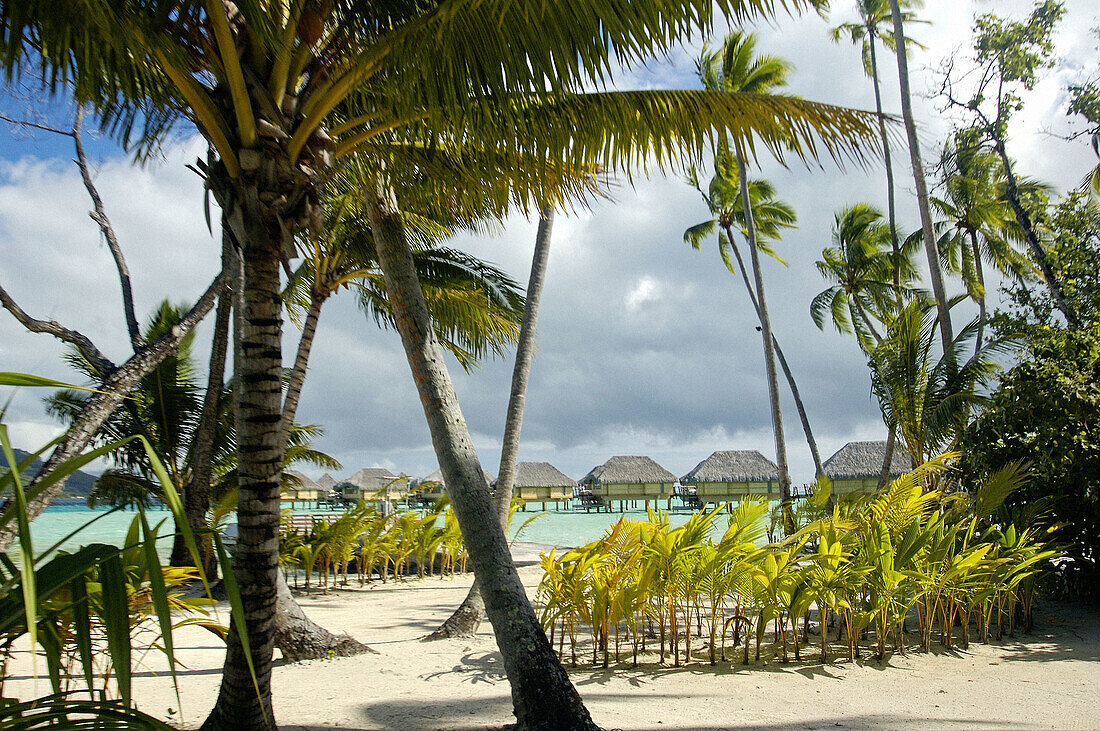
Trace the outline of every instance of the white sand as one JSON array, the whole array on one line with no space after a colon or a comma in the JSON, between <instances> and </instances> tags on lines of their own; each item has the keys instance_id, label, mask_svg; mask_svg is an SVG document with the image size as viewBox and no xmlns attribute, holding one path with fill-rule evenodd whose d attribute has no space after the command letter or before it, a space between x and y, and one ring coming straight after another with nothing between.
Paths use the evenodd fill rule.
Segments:
<instances>
[{"instance_id":1,"label":"white sand","mask_svg":"<svg viewBox=\"0 0 1100 731\"><path fill-rule=\"evenodd\" d=\"M883 664L872 661L819 663L816 648L807 648L802 663L755 666L694 664L681 669L651 664L633 669L628 661L609 671L582 666L569 671L595 720L606 729L777 729L888 728L933 729L1100 728L1100 612L1048 604L1038 611L1035 631L988 646L972 643L967 652L896 655ZM312 619L333 630L344 630L373 647L379 654L276 666L273 681L276 718L283 729L497 729L512 720L509 690L487 621L476 639L421 643L417 639L438 625L466 594L469 577L378 584L298 598ZM178 655L188 668L181 674L182 722L188 729L200 724L216 696L224 652L214 636L200 629L177 632ZM179 708L169 679L147 671L135 681L134 695L142 710L179 721ZM13 680L5 689L8 695L30 695L30 680ZM541 574L535 565L520 569L530 588Z\"/></svg>"}]
</instances>

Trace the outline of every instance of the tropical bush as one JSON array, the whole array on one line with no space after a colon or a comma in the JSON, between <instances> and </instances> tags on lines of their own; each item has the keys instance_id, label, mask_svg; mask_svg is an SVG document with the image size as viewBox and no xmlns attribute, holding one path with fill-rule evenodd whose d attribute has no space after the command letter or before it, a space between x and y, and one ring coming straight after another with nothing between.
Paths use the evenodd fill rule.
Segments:
<instances>
[{"instance_id":1,"label":"tropical bush","mask_svg":"<svg viewBox=\"0 0 1100 731\"><path fill-rule=\"evenodd\" d=\"M199 570L162 566L155 547L162 525L153 526L140 505L122 547L93 543L71 552L59 548L88 526L82 526L46 550L36 550L26 512L27 501L89 462L136 441L145 450L165 500L178 520L182 515L182 504L172 482L150 443L140 436L114 441L64 463L25 490L25 470L56 442L50 443L21 461L15 459L5 426L0 423L0 442L6 467L0 475L0 493L6 498L0 511L0 530L15 533L15 544L0 553L0 691L2 693L16 642L30 642L36 676L42 655L52 694L29 700L0 698L0 729L52 727L81 728L168 728L162 723L132 707L132 662L149 651L164 653L174 679L176 666L172 630L186 624L203 624L224 635L224 629L209 620L204 608L212 602L207 591L205 598L184 598L182 584L205 578ZM0 384L55 387L67 385L21 374L0 374ZM236 623L243 623L238 593L231 580L227 586ZM185 540L193 556L199 556L195 539L183 520ZM216 539L215 549L224 562L225 553Z\"/></svg>"},{"instance_id":2,"label":"tropical bush","mask_svg":"<svg viewBox=\"0 0 1100 731\"><path fill-rule=\"evenodd\" d=\"M726 660L729 648L740 648L741 662L760 661L762 644L771 629L773 657L799 659L815 613L821 661L827 660L830 642L843 642L847 657L854 660L867 647L881 660L889 647L904 653L909 643L905 625L911 617L916 622L916 642L927 651L936 636L946 648L969 644L972 624L982 642L1015 630L1019 618L1030 624L1037 579L1060 553L1050 544L1050 529L1040 514L1011 514L1003 508L1004 499L1026 481L1017 464L992 475L971 492L959 491L946 466L959 455L947 453L902 476L874 495L841 495L830 512L825 510L831 488L823 479L802 515L818 516L782 541L768 543L769 504L751 497L692 515L685 525L673 528L664 512L650 512L648 521L618 520L601 539L561 554L551 551L542 555L543 578L536 592L541 620L559 654L576 664L579 645L590 638L593 664L608 666L611 653L618 663L625 642L635 664L651 642L661 663L670 655L674 666L704 658L712 664ZM719 536L717 523L724 514L727 528ZM834 621L838 634L829 638Z\"/></svg>"},{"instance_id":3,"label":"tropical bush","mask_svg":"<svg viewBox=\"0 0 1100 731\"><path fill-rule=\"evenodd\" d=\"M299 588L299 578L304 577L304 589L309 590L315 573L323 589L336 584L347 585L352 565L361 587L375 576L384 581L415 573L420 579L437 572L440 577L466 571L467 556L454 512L445 499L422 511L409 511L384 515L371 502L362 502L346 511L330 524L317 518L307 530L294 530L288 519L290 512L285 510L281 535L280 558L284 571L289 575L292 569L295 588Z\"/></svg>"}]
</instances>

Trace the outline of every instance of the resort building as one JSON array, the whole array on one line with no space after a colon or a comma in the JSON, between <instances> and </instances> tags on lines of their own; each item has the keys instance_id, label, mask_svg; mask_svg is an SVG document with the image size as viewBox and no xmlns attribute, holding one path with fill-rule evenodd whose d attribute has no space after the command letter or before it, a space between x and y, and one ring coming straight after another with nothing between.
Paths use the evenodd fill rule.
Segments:
<instances>
[{"instance_id":1,"label":"resort building","mask_svg":"<svg viewBox=\"0 0 1100 731\"><path fill-rule=\"evenodd\" d=\"M297 502L315 503L323 496L327 494L318 484L302 473L294 470L284 470L281 501L290 501L293 507Z\"/></svg>"},{"instance_id":2,"label":"resort building","mask_svg":"<svg viewBox=\"0 0 1100 731\"><path fill-rule=\"evenodd\" d=\"M355 473L346 481L341 483L342 493L345 500L356 502L361 500L368 501L378 500L385 497L392 501L402 500L408 495L408 480L406 476L395 475L385 468L364 468Z\"/></svg>"},{"instance_id":3,"label":"resort building","mask_svg":"<svg viewBox=\"0 0 1100 731\"><path fill-rule=\"evenodd\" d=\"M519 462L516 466L516 473L513 492L514 496L528 502L541 502L545 512L547 502L554 502L555 508L560 509L561 504L572 500L576 482L547 462Z\"/></svg>"},{"instance_id":4,"label":"resort building","mask_svg":"<svg viewBox=\"0 0 1100 731\"><path fill-rule=\"evenodd\" d=\"M824 462L823 467L825 473L832 482L832 493L836 496L853 493L872 493L877 491L886 454L886 441L863 441L848 443ZM912 461L903 444L899 442L896 446L892 457L888 479L893 479L913 469Z\"/></svg>"},{"instance_id":5,"label":"resort building","mask_svg":"<svg viewBox=\"0 0 1100 731\"><path fill-rule=\"evenodd\" d=\"M334 489L338 483L338 481L326 472L315 482L318 486L326 495Z\"/></svg>"},{"instance_id":6,"label":"resort building","mask_svg":"<svg viewBox=\"0 0 1100 731\"><path fill-rule=\"evenodd\" d=\"M441 469L437 470L417 482L417 486L414 491L419 495L422 500L429 502L435 502L445 495L445 483ZM495 482L495 477L490 473L483 469L482 472L488 484L491 485Z\"/></svg>"},{"instance_id":7,"label":"resort building","mask_svg":"<svg viewBox=\"0 0 1100 731\"><path fill-rule=\"evenodd\" d=\"M647 456L613 456L603 464L594 468L579 483L611 510L617 500L621 511L626 507L637 507L636 503L642 500L647 508L649 501L667 500L670 509L677 477Z\"/></svg>"},{"instance_id":8,"label":"resort building","mask_svg":"<svg viewBox=\"0 0 1100 731\"><path fill-rule=\"evenodd\" d=\"M757 450L727 450L715 452L679 480L683 486L694 486L698 500L703 504L736 501L747 494L770 499L779 499L779 474L777 465Z\"/></svg>"}]
</instances>

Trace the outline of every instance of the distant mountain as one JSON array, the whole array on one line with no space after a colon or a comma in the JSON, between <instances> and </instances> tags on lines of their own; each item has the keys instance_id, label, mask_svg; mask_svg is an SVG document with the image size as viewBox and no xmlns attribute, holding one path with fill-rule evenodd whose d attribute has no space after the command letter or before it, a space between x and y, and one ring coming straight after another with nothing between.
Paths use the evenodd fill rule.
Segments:
<instances>
[{"instance_id":1,"label":"distant mountain","mask_svg":"<svg viewBox=\"0 0 1100 731\"><path fill-rule=\"evenodd\" d=\"M77 470L66 479L62 497L87 497L98 476L83 471ZM42 459L35 459L27 472L31 475L37 475L43 465ZM31 453L18 449L13 449L16 459L20 462L29 457ZM6 461L0 456L0 464L3 470L7 469Z\"/></svg>"}]
</instances>

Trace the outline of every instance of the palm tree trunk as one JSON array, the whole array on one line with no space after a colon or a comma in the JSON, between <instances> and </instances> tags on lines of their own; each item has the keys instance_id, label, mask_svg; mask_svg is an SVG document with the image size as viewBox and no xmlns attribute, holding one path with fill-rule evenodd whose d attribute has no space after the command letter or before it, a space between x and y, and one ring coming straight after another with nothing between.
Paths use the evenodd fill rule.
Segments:
<instances>
[{"instance_id":1,"label":"palm tree trunk","mask_svg":"<svg viewBox=\"0 0 1100 731\"><path fill-rule=\"evenodd\" d=\"M199 423L193 438L191 473L191 478L183 492L184 511L192 532L197 533L205 528L212 474L212 463L214 452L214 443L224 386L224 375L230 328L231 291L219 297L216 309L207 383ZM176 532L170 562L171 566L190 566L194 564L181 532ZM233 268L236 256L231 247L228 232L223 232L223 245L222 262L223 268Z\"/></svg>"},{"instance_id":2,"label":"palm tree trunk","mask_svg":"<svg viewBox=\"0 0 1100 731\"><path fill-rule=\"evenodd\" d=\"M278 550L280 483L284 448L280 428L282 389L280 266L282 248L281 237L255 213L245 219L246 235L236 237L246 244L242 255L244 278L241 318L237 422L239 490L238 515L239 534L234 569L242 600L252 665L256 674L254 686L244 648L235 626L231 627L219 696L210 715L203 724L203 729L274 729L270 685L274 644L277 585L279 575Z\"/></svg>"},{"instance_id":3,"label":"palm tree trunk","mask_svg":"<svg viewBox=\"0 0 1100 731\"><path fill-rule=\"evenodd\" d=\"M550 205L541 209L523 315L517 347L497 480L495 501L497 513L502 526L506 529L511 505L530 367L534 352L536 325L549 254L554 212ZM473 636L480 625L484 609L479 583L476 577L465 599L450 617L436 630L423 639L427 641L451 637Z\"/></svg>"},{"instance_id":4,"label":"palm tree trunk","mask_svg":"<svg viewBox=\"0 0 1100 731\"><path fill-rule=\"evenodd\" d=\"M979 312L978 327L975 342L975 356L979 353L983 345L984 333L987 317L987 303L982 259L976 231L971 229L969 233L976 278L981 291L978 301Z\"/></svg>"},{"instance_id":5,"label":"palm tree trunk","mask_svg":"<svg viewBox=\"0 0 1100 731\"><path fill-rule=\"evenodd\" d=\"M511 687L518 729L597 729L543 632L514 565L505 536L434 333L415 268L394 193L387 180L380 174L374 184L363 193L396 322L418 390L441 469L482 594Z\"/></svg>"},{"instance_id":6,"label":"palm tree trunk","mask_svg":"<svg viewBox=\"0 0 1100 731\"><path fill-rule=\"evenodd\" d=\"M888 426L888 434L885 447L885 455L879 478L878 489L882 489L888 481L894 453L896 448L896 429L892 424Z\"/></svg>"},{"instance_id":7,"label":"palm tree trunk","mask_svg":"<svg viewBox=\"0 0 1100 731\"><path fill-rule=\"evenodd\" d=\"M904 28L898 0L890 0L893 21L903 117L906 130L922 228L923 237L933 291L939 314L939 326L942 346L945 353L953 339L951 321L932 223L927 186L922 163L918 138L912 111Z\"/></svg>"},{"instance_id":8,"label":"palm tree trunk","mask_svg":"<svg viewBox=\"0 0 1100 731\"><path fill-rule=\"evenodd\" d=\"M286 394L283 404L280 428L283 433L283 440L287 439L294 421L302 387L306 376L307 367L321 309L326 299L314 292L311 297L298 347L295 362L289 380Z\"/></svg>"},{"instance_id":9,"label":"palm tree trunk","mask_svg":"<svg viewBox=\"0 0 1100 731\"><path fill-rule=\"evenodd\" d=\"M749 194L747 170L742 153L739 149L737 157L740 189L750 255L754 275L759 317L761 325L770 402L780 486L780 494L785 526L788 532L794 531L790 492L791 482L789 475L773 343L773 338L762 273L760 266L755 226Z\"/></svg>"},{"instance_id":10,"label":"palm tree trunk","mask_svg":"<svg viewBox=\"0 0 1100 731\"><path fill-rule=\"evenodd\" d=\"M892 270L893 286L898 307L902 308L902 291L900 278L901 264L900 247L897 232L895 196L891 155L882 104L880 84L877 65L876 44L877 27L869 24L867 31L876 108L879 118L880 135L882 142L887 184L888 224L889 222L891 245L894 259Z\"/></svg>"},{"instance_id":11,"label":"palm tree trunk","mask_svg":"<svg viewBox=\"0 0 1100 731\"><path fill-rule=\"evenodd\" d=\"M776 356L792 394L802 426L815 466L815 477L823 476L824 472L820 455L799 390L787 361L777 339L773 332L772 341ZM745 263L738 247L735 242L731 229L726 226L726 234L737 262L738 267L752 304L759 320L761 316L760 308L746 269Z\"/></svg>"},{"instance_id":12,"label":"palm tree trunk","mask_svg":"<svg viewBox=\"0 0 1100 731\"><path fill-rule=\"evenodd\" d=\"M1017 222L1023 232L1031 254L1039 266L1056 307L1062 312L1069 324L1079 326L1081 321L1071 304L1066 300L1057 277L1053 270L1046 252L1036 233L1030 214L1020 200L1017 180L1003 141L998 134L992 134L995 149L1002 162L1006 177L1006 197L1012 209Z\"/></svg>"}]
</instances>

